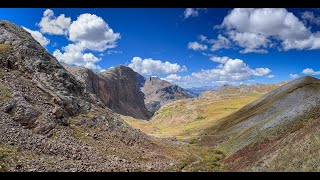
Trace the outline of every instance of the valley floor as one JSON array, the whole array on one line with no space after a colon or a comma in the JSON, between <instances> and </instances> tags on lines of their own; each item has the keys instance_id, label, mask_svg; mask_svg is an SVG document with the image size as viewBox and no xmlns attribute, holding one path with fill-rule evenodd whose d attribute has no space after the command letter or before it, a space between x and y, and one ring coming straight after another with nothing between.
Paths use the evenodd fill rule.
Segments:
<instances>
[{"instance_id":1,"label":"valley floor","mask_svg":"<svg viewBox=\"0 0 320 180\"><path fill-rule=\"evenodd\" d=\"M310 77L304 77L279 87L273 86L264 93L260 92L238 93L230 90L205 94L201 98L177 101L162 107L150 121L143 121L127 117L123 117L128 124L152 136L165 140L169 140L177 146L182 154L167 170L174 171L269 171L320 171L319 157L320 143L320 80Z\"/></svg>"},{"instance_id":2,"label":"valley floor","mask_svg":"<svg viewBox=\"0 0 320 180\"><path fill-rule=\"evenodd\" d=\"M210 94L206 97L196 98L176 101L167 105L166 105L156 112L155 116L149 121L141 120L126 116L121 116L127 123L147 134L162 139L170 140L177 145L184 157L168 168L169 171L227 171L221 161L226 157L225 152L214 146L197 143L205 136L204 130L211 126L213 126L220 121L221 118L231 114L247 104L252 102L262 96L265 93L245 93L241 94L237 93L233 94L228 92Z\"/></svg>"}]
</instances>

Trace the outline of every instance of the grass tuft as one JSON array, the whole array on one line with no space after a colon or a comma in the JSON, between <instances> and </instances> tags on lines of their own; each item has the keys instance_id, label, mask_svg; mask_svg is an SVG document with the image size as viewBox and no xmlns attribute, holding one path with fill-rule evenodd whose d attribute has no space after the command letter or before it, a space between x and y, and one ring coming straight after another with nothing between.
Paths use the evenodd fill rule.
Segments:
<instances>
[{"instance_id":1,"label":"grass tuft","mask_svg":"<svg viewBox=\"0 0 320 180\"><path fill-rule=\"evenodd\" d=\"M12 49L12 46L7 44L0 44L0 55L6 54L8 52Z\"/></svg>"},{"instance_id":2,"label":"grass tuft","mask_svg":"<svg viewBox=\"0 0 320 180\"><path fill-rule=\"evenodd\" d=\"M12 91L5 86L6 85L0 84L0 101L6 100L10 98L12 98Z\"/></svg>"}]
</instances>

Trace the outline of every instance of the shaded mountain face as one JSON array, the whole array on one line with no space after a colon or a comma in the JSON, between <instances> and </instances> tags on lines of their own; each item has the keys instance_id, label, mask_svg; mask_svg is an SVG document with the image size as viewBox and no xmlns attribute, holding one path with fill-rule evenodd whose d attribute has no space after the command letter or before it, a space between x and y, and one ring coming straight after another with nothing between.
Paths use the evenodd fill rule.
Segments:
<instances>
[{"instance_id":1,"label":"shaded mountain face","mask_svg":"<svg viewBox=\"0 0 320 180\"><path fill-rule=\"evenodd\" d=\"M145 106L144 101L144 94L140 91L140 87L144 82L144 77L135 72L130 68L123 66L119 66L108 70L101 73L96 73L86 68L82 67L73 67L65 65L66 69L76 76L79 80L85 83L88 92L94 94L101 99L102 102L108 107L112 109L116 112L120 114L131 116L140 119L149 119L152 115Z\"/></svg>"},{"instance_id":2,"label":"shaded mountain face","mask_svg":"<svg viewBox=\"0 0 320 180\"><path fill-rule=\"evenodd\" d=\"M320 113L320 80L312 77L307 76L290 82L265 95L259 99L245 106L238 111L222 119L218 123L207 130L206 135L200 142L204 144L214 145L223 150L227 156L223 162L229 170L238 171L311 171L319 171L320 166L315 166L315 162L319 162L319 156L313 155L320 146L319 138L320 130L319 121Z\"/></svg>"},{"instance_id":3,"label":"shaded mountain face","mask_svg":"<svg viewBox=\"0 0 320 180\"><path fill-rule=\"evenodd\" d=\"M141 75L135 72L131 68L124 66L119 66L112 68L100 73L95 73L88 69L81 67L73 67L65 65L65 68L68 70L80 80L85 83L87 91L94 94L102 100L105 105L120 114L131 116L135 118L149 120L155 112L162 106L168 103L176 100L194 97L180 87L155 77L145 78Z\"/></svg>"},{"instance_id":4,"label":"shaded mountain face","mask_svg":"<svg viewBox=\"0 0 320 180\"><path fill-rule=\"evenodd\" d=\"M144 81L144 77L139 74L135 72L130 68L125 66L117 66L117 67L109 69L101 73L99 73L107 83L105 87L108 94L100 94L102 99L106 99L105 103L109 107L116 110L118 113L131 116L136 117L140 119L149 119L152 115L145 106L144 101L144 94L139 90Z\"/></svg>"},{"instance_id":5,"label":"shaded mountain face","mask_svg":"<svg viewBox=\"0 0 320 180\"><path fill-rule=\"evenodd\" d=\"M150 137L130 127L121 118L106 107L104 102L93 93L99 90L95 84L90 84L89 92L85 89L89 82L97 82L108 87L115 82L120 84L112 87L112 91L121 91L121 87L132 88L137 83L127 84L120 80L113 79L103 80L108 74L96 76L88 71L88 77L93 79L84 83L78 80L70 73L65 68L22 28L8 21L0 21L0 172L5 171L135 171L159 170L169 163L169 159L161 155L164 148L156 144L154 140L150 141ZM130 99L129 95L120 94L118 98ZM139 163L142 158L145 163ZM113 73L123 73L123 71Z\"/></svg>"},{"instance_id":6,"label":"shaded mountain face","mask_svg":"<svg viewBox=\"0 0 320 180\"><path fill-rule=\"evenodd\" d=\"M167 104L176 100L185 99L195 97L180 87L176 85L170 83L166 81L160 79L156 77L148 77L150 78L146 78L143 87L141 87L141 91L144 93L145 97L145 102L146 106L150 112L154 113L155 112L161 107Z\"/></svg>"}]
</instances>

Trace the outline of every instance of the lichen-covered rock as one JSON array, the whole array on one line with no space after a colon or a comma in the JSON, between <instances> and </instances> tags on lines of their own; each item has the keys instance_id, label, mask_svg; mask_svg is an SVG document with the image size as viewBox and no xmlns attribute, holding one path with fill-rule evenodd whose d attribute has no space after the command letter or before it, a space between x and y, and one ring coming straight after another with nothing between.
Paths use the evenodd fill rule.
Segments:
<instances>
[{"instance_id":1,"label":"lichen-covered rock","mask_svg":"<svg viewBox=\"0 0 320 180\"><path fill-rule=\"evenodd\" d=\"M57 106L54 106L56 107L52 110L52 114L57 118L62 118L64 114L65 113L61 107Z\"/></svg>"},{"instance_id":2,"label":"lichen-covered rock","mask_svg":"<svg viewBox=\"0 0 320 180\"><path fill-rule=\"evenodd\" d=\"M6 149L6 154L0 158L0 171L54 171L145 171L147 166L139 161L142 159L156 170L163 169L170 159L157 156L163 152L162 148L151 141L150 137L124 123L122 119L112 111L95 95L86 91L84 83L78 80L70 73L51 55L22 28L7 21L0 21L0 132L0 150Z\"/></svg>"},{"instance_id":3,"label":"lichen-covered rock","mask_svg":"<svg viewBox=\"0 0 320 180\"><path fill-rule=\"evenodd\" d=\"M89 102L93 103L97 100L84 91L85 89L82 83L80 82L71 74L51 55L36 41L32 37L31 35L22 28L8 21L0 21L0 42L5 41L3 42L12 46L10 53L0 57L0 67L4 67L9 69L27 73L38 83L38 85L53 96L57 96L61 100L66 111L70 115L72 115L80 112L88 107L81 106L78 104L85 104L85 102Z\"/></svg>"}]
</instances>

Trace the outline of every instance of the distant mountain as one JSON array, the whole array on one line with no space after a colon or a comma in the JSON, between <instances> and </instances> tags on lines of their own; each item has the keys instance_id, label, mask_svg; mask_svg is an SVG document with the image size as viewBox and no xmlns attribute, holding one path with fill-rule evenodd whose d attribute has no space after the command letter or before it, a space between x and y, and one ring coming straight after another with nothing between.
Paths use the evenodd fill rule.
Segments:
<instances>
[{"instance_id":1,"label":"distant mountain","mask_svg":"<svg viewBox=\"0 0 320 180\"><path fill-rule=\"evenodd\" d=\"M281 86L281 84L259 84L255 85L250 85L232 86L228 85L222 86L213 91L205 91L197 98L184 99L175 101L162 106L155 114L152 118L151 121L144 125L136 121L132 121L132 119L125 119L130 124L137 128L144 130L147 134L153 134L160 137L178 137L188 139L196 136L209 127L213 122L234 112L247 104L252 102L267 93Z\"/></svg>"},{"instance_id":2,"label":"distant mountain","mask_svg":"<svg viewBox=\"0 0 320 180\"><path fill-rule=\"evenodd\" d=\"M194 96L182 88L178 86L156 77L148 77L150 78L146 78L144 83L141 89L145 96L145 104L149 111L153 113L157 111L160 107L176 100L185 99L194 97Z\"/></svg>"},{"instance_id":3,"label":"distant mountain","mask_svg":"<svg viewBox=\"0 0 320 180\"><path fill-rule=\"evenodd\" d=\"M142 119L149 119L152 115L145 106L144 101L144 94L140 90L139 83L141 87L141 84L144 79L145 78L132 70L132 69L125 66L119 66L112 68L100 73L96 73L86 68L82 67L66 66L65 64L65 68L73 74L81 81L85 83L87 91L94 94L102 100L105 105L120 114L127 115L137 118Z\"/></svg>"},{"instance_id":4,"label":"distant mountain","mask_svg":"<svg viewBox=\"0 0 320 180\"><path fill-rule=\"evenodd\" d=\"M215 86L203 86L201 87L197 87L185 88L185 90L189 92L191 94L197 97L202 93L206 91L210 91L215 90L219 87Z\"/></svg>"},{"instance_id":5,"label":"distant mountain","mask_svg":"<svg viewBox=\"0 0 320 180\"><path fill-rule=\"evenodd\" d=\"M124 115L131 116L135 118L147 120L151 118L154 112L164 105L175 100L194 97L178 86L171 84L170 83L155 77L145 78L140 74L135 72L130 68L122 65L114 67L100 73L96 73L84 67L77 67L64 65L66 69L70 71L74 75L81 81L85 83L87 91L94 94L102 100L106 106L112 109L116 112Z\"/></svg>"},{"instance_id":6,"label":"distant mountain","mask_svg":"<svg viewBox=\"0 0 320 180\"><path fill-rule=\"evenodd\" d=\"M200 97L202 93L207 92L205 93L216 92L222 92L229 89L230 90L236 90L236 89L243 92L243 93L248 92L254 92L252 93L258 92L263 93L268 91L268 87L273 86L282 85L287 82L280 82L282 83L274 84L260 84L244 85L240 85L238 86L226 84L221 86L205 86L199 87L185 88L185 90L189 92L191 94L197 97ZM265 89L266 87L267 89Z\"/></svg>"},{"instance_id":7,"label":"distant mountain","mask_svg":"<svg viewBox=\"0 0 320 180\"><path fill-rule=\"evenodd\" d=\"M264 94L269 92L280 86L281 86L288 82L287 81L283 82L282 82L274 84L262 84L242 85L237 86L231 85L226 85L220 86L216 88L213 90L205 91L201 94L198 96L201 98L209 98L227 95L228 96L234 95L237 96L243 94Z\"/></svg>"}]
</instances>

